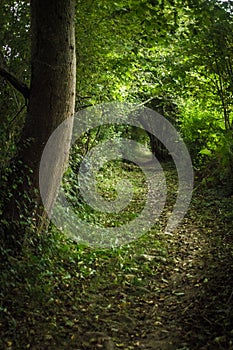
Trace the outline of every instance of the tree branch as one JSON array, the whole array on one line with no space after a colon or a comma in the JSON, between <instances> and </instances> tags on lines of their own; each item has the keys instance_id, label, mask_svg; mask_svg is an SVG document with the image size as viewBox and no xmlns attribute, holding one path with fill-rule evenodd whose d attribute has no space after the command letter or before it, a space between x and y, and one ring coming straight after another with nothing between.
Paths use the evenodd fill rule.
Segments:
<instances>
[{"instance_id":1,"label":"tree branch","mask_svg":"<svg viewBox=\"0 0 233 350\"><path fill-rule=\"evenodd\" d=\"M142 107L143 106L155 99L156 99L156 96L154 96L150 98L145 101L140 103L141 104L136 105L136 108Z\"/></svg>"},{"instance_id":2,"label":"tree branch","mask_svg":"<svg viewBox=\"0 0 233 350\"><path fill-rule=\"evenodd\" d=\"M16 77L11 73L6 70L6 69L1 66L0 67L0 76L1 76L6 80L17 90L23 95L25 99L29 99L30 90L28 86L22 82Z\"/></svg>"}]
</instances>

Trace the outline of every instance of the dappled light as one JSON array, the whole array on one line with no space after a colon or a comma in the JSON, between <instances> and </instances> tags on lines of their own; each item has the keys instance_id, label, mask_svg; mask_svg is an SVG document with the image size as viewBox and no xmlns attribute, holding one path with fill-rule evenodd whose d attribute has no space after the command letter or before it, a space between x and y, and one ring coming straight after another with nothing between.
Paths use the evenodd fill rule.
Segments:
<instances>
[{"instance_id":1,"label":"dappled light","mask_svg":"<svg viewBox=\"0 0 233 350\"><path fill-rule=\"evenodd\" d=\"M118 0L38 0L28 1L2 0L0 4L0 204L0 350L118 350L233 350L233 52L233 1L207 0L162 1Z\"/></svg>"}]
</instances>

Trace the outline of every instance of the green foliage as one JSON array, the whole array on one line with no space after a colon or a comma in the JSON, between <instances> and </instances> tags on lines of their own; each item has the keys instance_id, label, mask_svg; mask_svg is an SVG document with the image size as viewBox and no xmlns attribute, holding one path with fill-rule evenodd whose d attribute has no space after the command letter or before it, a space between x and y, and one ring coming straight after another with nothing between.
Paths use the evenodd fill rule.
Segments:
<instances>
[{"instance_id":1,"label":"green foliage","mask_svg":"<svg viewBox=\"0 0 233 350\"><path fill-rule=\"evenodd\" d=\"M25 348L52 349L90 349L95 348L95 338L107 334L120 349L138 349L140 344L154 344L154 327L163 333L162 338L166 347L174 335L174 322L185 325L185 330L181 338L174 337L180 348L192 348L193 344L200 348L208 342L213 349L218 344L227 349L232 345L232 308L228 303L232 293L232 233L231 235L233 204L231 198L223 198L223 194L215 189L203 191L203 187L195 196L187 218L173 234L168 236L161 233L156 227L136 241L123 247L111 249L92 249L86 246L72 242L55 228L51 226L49 234L43 234L40 238L40 244L25 246L21 254L17 256L9 254L1 261L0 290L1 336L0 347L5 350L20 350ZM175 171L170 167L165 168L166 177L174 195L177 190L174 186ZM170 198L161 221L163 227L170 210ZM203 322L200 325L200 310L199 305L205 303ZM198 327L193 330L193 319ZM170 327L172 336L166 331ZM137 197L141 196L139 187ZM221 327L218 321L221 316ZM180 337L180 326L177 331ZM206 324L206 318L211 321Z\"/></svg>"},{"instance_id":2,"label":"green foliage","mask_svg":"<svg viewBox=\"0 0 233 350\"><path fill-rule=\"evenodd\" d=\"M181 132L192 157L195 168L200 170L201 176L207 185L211 185L215 186L218 182L226 183L228 188L228 192L231 192L233 187L232 178L233 155L232 150L232 131L225 130L225 124L218 106L210 100L206 103L202 102L197 102L192 99L183 101L180 105L180 115L179 124Z\"/></svg>"},{"instance_id":3,"label":"green foliage","mask_svg":"<svg viewBox=\"0 0 233 350\"><path fill-rule=\"evenodd\" d=\"M149 236L151 240L150 247L155 255L154 259L150 260L143 256L147 250L147 237L143 236L137 242L123 247L108 249L93 249L69 239L61 232L51 225L49 233L45 233L31 240L29 236L19 255L13 255L7 251L1 262L1 271L0 282L1 286L0 299L1 325L6 332L0 341L0 346L7 349L12 346L16 349L35 343L35 334L39 331L43 338L43 344L49 343L58 329L65 333L77 324L72 315L74 313L76 318L85 311L87 307L84 295L89 296L91 292L94 296L97 290L107 285L116 288L123 286L135 288L142 287L145 283L145 277L153 273L154 268L160 264L160 259L166 259L167 251L155 237L156 229ZM130 212L139 210L142 191L140 181L135 179L135 195L138 200L134 201ZM106 168L102 170L109 176L115 170L115 176L103 186L110 186L110 195L114 193L114 183L113 179L117 180L119 175L115 168ZM138 169L132 169L132 178L138 178ZM44 326L37 326L41 321L43 317ZM141 262L145 258L143 271L141 267ZM36 335L36 342L40 343L39 339ZM103 223L108 224L107 219Z\"/></svg>"},{"instance_id":4,"label":"green foliage","mask_svg":"<svg viewBox=\"0 0 233 350\"><path fill-rule=\"evenodd\" d=\"M186 338L194 331L187 331L189 324L193 325L193 307L206 303L205 295L209 300L209 313L205 318L206 307L202 316L205 321L191 346L208 347L205 338L215 337L210 347L230 348L233 342L226 340L226 334L232 338L231 278L226 274L226 266L232 272L229 262L232 258L232 198L222 198L215 192L219 181L227 185L226 193L222 190L221 196L233 194L233 161L232 120L233 80L232 1L223 2L212 0L185 1L171 0L142 1L138 0L109 0L92 1L77 0L76 13L77 63L77 109L108 101L124 101L140 103L150 100L146 105L160 112L179 128L193 158L195 169L200 170L202 183L198 186L208 185L211 189L195 198L187 220L173 236L158 236L174 204L177 188L174 184L177 174L172 170L165 171L171 191L168 195L167 206L161 218L161 223L132 243L119 248L105 249L92 249L83 244L74 242L51 225L49 232L35 233L35 224L33 218L27 215L27 210L32 204L32 198L21 189L23 181L30 187L30 170L21 166L22 172L17 173L17 181L8 182L15 170L8 165L17 149L17 143L25 119L26 101L1 78L0 105L0 158L1 192L11 200L17 192L18 205L22 205L23 212L17 224L10 220L1 220L0 235L4 235L3 227L7 228L16 243L20 237L21 252L17 256L1 244L0 309L4 333L0 341L0 347L4 349L44 348L57 349L58 344L61 349L82 347L80 339L90 327L99 330L102 326L112 333L119 325L112 318L118 314L127 321L120 322L120 330L126 323L126 330L116 346L120 348L130 349L140 347L140 341L147 338L148 326L144 310L148 311L153 322L151 330L156 326L160 334L168 334L167 325L163 330L161 321L171 319L171 308L176 312L171 327L173 331L180 305L182 317L177 324L184 326ZM63 187L66 197L80 218L104 227L121 226L138 216L144 205L146 192L144 176L136 166L122 161L107 162L96 176L98 193L109 201L117 197L116 184L121 179L128 179L133 184L134 196L124 213L102 214L94 210L82 200L78 180L79 167L84 157L91 148L108 139L124 137L149 145L148 135L140 129L118 125L95 128L81 137L72 149L69 166L64 176ZM29 85L30 65L29 1L2 0L0 6L0 63ZM206 274L203 278L205 255L208 268L212 264L213 276ZM130 333L127 327L132 326L136 330L126 347L124 341ZM207 253L212 241L219 233L217 245ZM222 266L222 279L215 273L220 262ZM131 318L135 311L139 326L135 327ZM216 298L216 284L220 291L221 301ZM184 293L185 279L187 284L187 294L181 303ZM217 315L213 317L213 308L218 302ZM19 235L19 223L24 234L23 241ZM196 329L200 320L199 308L196 317ZM181 345L184 349L189 347L187 339ZM207 286L202 289L198 300L197 295L201 285ZM198 240L205 233L205 244ZM84 348L90 348L90 336ZM159 302L163 312L157 313ZM183 316L188 313L186 324ZM224 284L227 276L230 284ZM139 331L145 325L145 333ZM211 328L206 330L206 321ZM218 276L221 283L215 283ZM203 336L202 330L209 334Z\"/></svg>"},{"instance_id":5,"label":"green foliage","mask_svg":"<svg viewBox=\"0 0 233 350\"><path fill-rule=\"evenodd\" d=\"M227 183L227 187L230 194L233 190L233 180L232 176L233 166L233 145L232 141L233 137L232 131L227 131L222 137L219 143L219 145L216 154L218 163L218 167L221 171L219 175L220 180Z\"/></svg>"},{"instance_id":6,"label":"green foliage","mask_svg":"<svg viewBox=\"0 0 233 350\"><path fill-rule=\"evenodd\" d=\"M122 212L109 214L96 211L83 201L79 188L78 177L78 171L79 163L77 164L75 159L71 158L69 167L65 175L63 182L63 188L65 192L67 200L70 202L76 215L83 220L94 224L98 226L107 227L115 227L123 225L135 218L141 211L144 205L145 199L145 190L146 192L145 178L140 169L133 165L125 166L124 162L118 160L105 163L103 167L96 175L96 191L104 198L109 201L116 199L117 195L116 186L119 181L126 179L133 185L134 195L132 200L127 208ZM137 196L137 207L136 209L134 201ZM86 182L89 181L87 176Z\"/></svg>"},{"instance_id":7,"label":"green foliage","mask_svg":"<svg viewBox=\"0 0 233 350\"><path fill-rule=\"evenodd\" d=\"M6 68L24 82L29 83L30 67L30 37L29 33L30 21L30 14L29 3L26 1L7 1L3 0L0 5L0 65ZM24 121L26 102L20 94L16 91L4 80L0 76L0 83L1 87L0 92L0 123L1 127L0 132L0 171L6 167L9 161L15 153L16 143L20 135Z\"/></svg>"},{"instance_id":8,"label":"green foliage","mask_svg":"<svg viewBox=\"0 0 233 350\"><path fill-rule=\"evenodd\" d=\"M86 105L115 100L139 103L153 97L160 101L152 106L175 124L178 118L177 112L180 108L179 121L183 134L196 161L200 155L200 163L214 153L222 130L222 123L216 120L221 113L226 129L230 129L232 121L232 40L230 34L232 30L232 15L226 3L222 5L213 0L207 2L199 1L194 5L189 1L182 6L178 1L157 1L143 2L136 0L99 2L83 1L79 0L76 8L77 34L77 109ZM22 80L29 82L29 7L27 2L21 1L17 3L2 1L0 14L2 29L2 55L4 64ZM1 115L3 116L1 132L1 153L3 167L14 154L16 140L20 132L24 117L23 113L17 114L25 102L9 87L6 83L0 97ZM101 128L101 130L93 130L81 140L83 154L96 144L96 139L106 139L120 132L115 129ZM195 107L198 117L193 117L194 109L189 100L199 100ZM171 111L171 104L176 107Z\"/></svg>"},{"instance_id":9,"label":"green foliage","mask_svg":"<svg viewBox=\"0 0 233 350\"><path fill-rule=\"evenodd\" d=\"M183 101L183 105L180 108L180 129L184 137L184 139L196 164L203 164L209 158L213 158L219 146L219 143L224 133L224 124L221 118L221 114L215 109L213 105L204 104L204 103L194 101L193 99L188 99L190 100Z\"/></svg>"}]
</instances>

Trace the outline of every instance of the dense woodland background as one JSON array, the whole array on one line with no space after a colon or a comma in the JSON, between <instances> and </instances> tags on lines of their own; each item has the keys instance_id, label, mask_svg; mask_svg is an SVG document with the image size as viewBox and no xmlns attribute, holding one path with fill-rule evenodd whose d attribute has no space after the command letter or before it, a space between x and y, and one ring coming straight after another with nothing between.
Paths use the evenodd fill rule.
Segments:
<instances>
[{"instance_id":1,"label":"dense woodland background","mask_svg":"<svg viewBox=\"0 0 233 350\"><path fill-rule=\"evenodd\" d=\"M0 191L1 276L0 305L1 349L154 349L158 350L233 349L233 281L232 277L233 257L232 227L233 205L233 1L203 0L124 0L93 0L22 1L2 0L0 4ZM142 209L146 193L143 176L137 166L129 162L112 162L102 169L100 191L108 200L116 197L115 185L119 178L127 177L132 181L135 191L135 200L123 215L101 215L82 202L76 175L84 155L98 143L111 138L126 137L146 144L160 161L166 175L169 191L166 206L158 224L139 240L123 247L104 249L94 249L71 240L50 223L43 210L38 192L38 167L43 148L50 134L61 122L73 113L95 105L113 101L128 102L146 106L164 115L179 131L191 155L195 177L193 200L186 217L172 236L166 237L162 233L175 201L177 176L172 160L164 146L153 136L133 127L119 126L98 127L84 134L70 151L69 165L63 178L63 186L78 215L82 218L109 227L120 225L134 218ZM58 168L52 168L56 178L55 188L49 185L52 197L61 178L66 159L62 158ZM61 149L68 147L63 139Z\"/></svg>"}]
</instances>

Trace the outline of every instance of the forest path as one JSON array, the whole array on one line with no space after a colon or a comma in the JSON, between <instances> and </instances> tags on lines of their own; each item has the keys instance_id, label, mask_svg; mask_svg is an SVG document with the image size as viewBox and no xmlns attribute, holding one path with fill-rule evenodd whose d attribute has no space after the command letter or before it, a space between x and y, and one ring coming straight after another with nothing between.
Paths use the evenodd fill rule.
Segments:
<instances>
[{"instance_id":1,"label":"forest path","mask_svg":"<svg viewBox=\"0 0 233 350\"><path fill-rule=\"evenodd\" d=\"M175 231L171 234L165 234L162 229L156 232L152 230L144 241L135 242L132 249L117 257L107 258L105 262L99 260L96 274L88 283L83 285L83 293L81 299L81 312L83 316L79 324L79 330L76 341L80 344L78 349L113 349L194 350L233 349L233 272L232 227L233 207L232 198L228 198L222 194L220 190L211 189L203 193L196 191L187 216ZM171 200L163 214L161 228L164 227L174 199L171 194ZM173 171L169 168L168 173L172 178L171 183L175 181Z\"/></svg>"},{"instance_id":2,"label":"forest path","mask_svg":"<svg viewBox=\"0 0 233 350\"><path fill-rule=\"evenodd\" d=\"M185 218L176 230L170 234L164 234L164 228L174 203L176 178L174 169L168 166L165 171L170 183L170 192L167 203L159 224L147 234L125 247L109 250L82 247L57 240L59 249L46 246L48 238L35 254L29 250L21 257L10 257L1 278L4 288L0 294L2 318L0 322L2 337L0 341L0 348L5 350L95 350L99 349L110 350L118 349L129 350L233 350L233 236L232 232L233 204L232 197L227 197L221 188L203 189L201 185L194 191L191 205Z\"/></svg>"},{"instance_id":3,"label":"forest path","mask_svg":"<svg viewBox=\"0 0 233 350\"><path fill-rule=\"evenodd\" d=\"M232 329L232 255L220 245L213 245L206 235L217 234L213 228L196 226L191 219L187 219L179 230L171 236L165 236L161 235L160 239L165 241L166 252L163 257L156 249L148 247L145 254L131 257L137 261L133 272L121 276L121 283L116 283L108 274L97 286L94 281L84 294L86 299L84 313L87 317L85 322L81 326L84 333L89 329L84 338L84 349L94 349L97 344L109 336L118 348L127 349L182 350L195 349L232 349L233 334Z\"/></svg>"}]
</instances>

